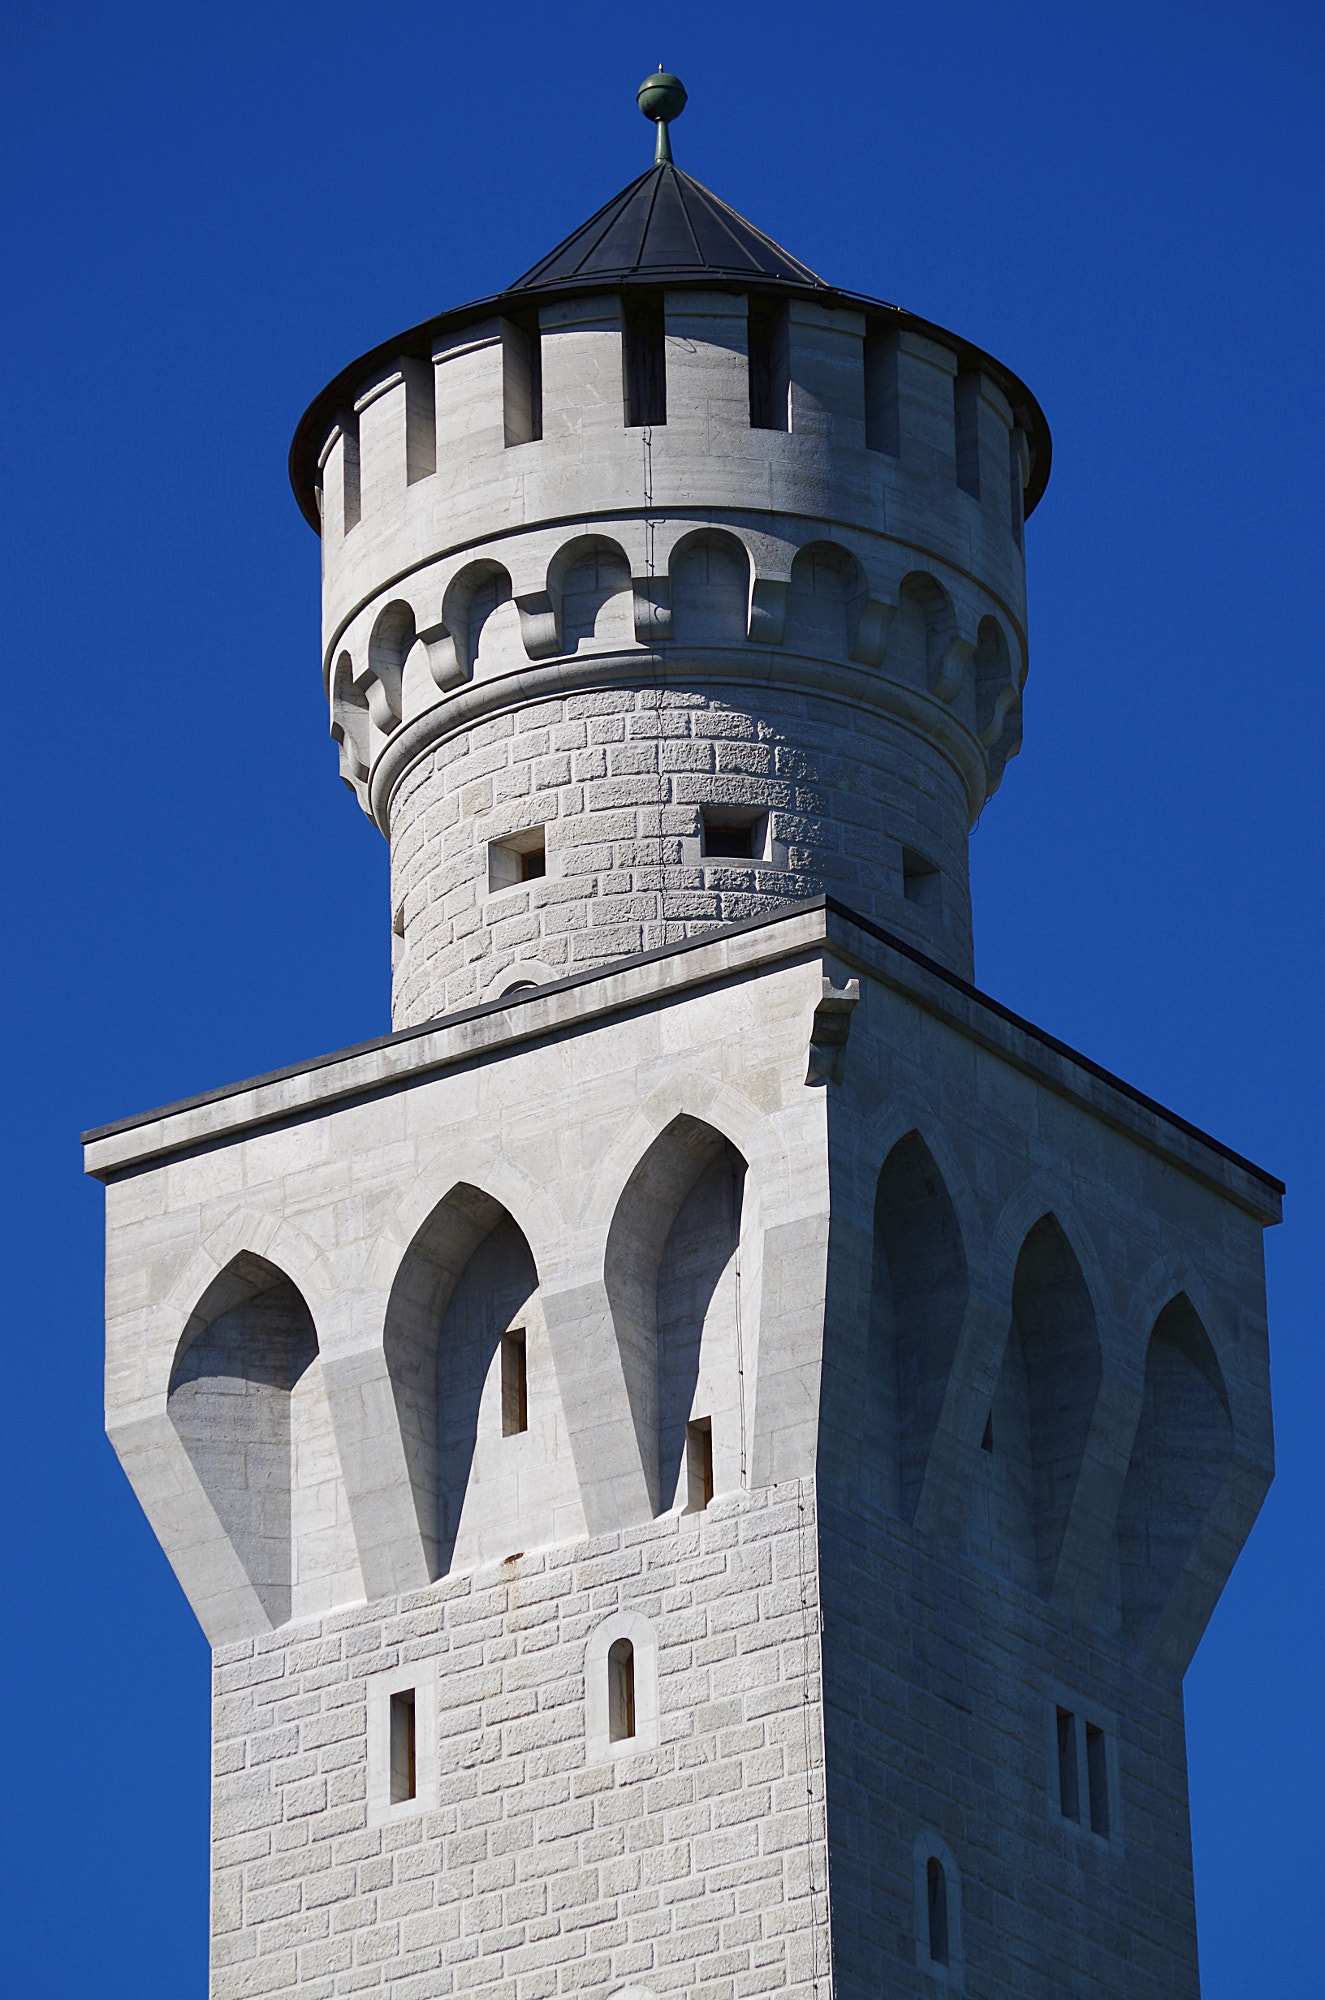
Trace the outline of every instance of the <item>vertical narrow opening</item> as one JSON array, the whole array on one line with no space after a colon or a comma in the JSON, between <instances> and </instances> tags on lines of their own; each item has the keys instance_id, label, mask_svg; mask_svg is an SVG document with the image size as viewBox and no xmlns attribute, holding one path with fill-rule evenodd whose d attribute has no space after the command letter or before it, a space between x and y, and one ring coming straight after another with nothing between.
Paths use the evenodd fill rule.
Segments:
<instances>
[{"instance_id":1,"label":"vertical narrow opening","mask_svg":"<svg viewBox=\"0 0 1325 2000\"><path fill-rule=\"evenodd\" d=\"M773 300L752 295L748 301L747 345L749 380L750 421L752 428L785 431L789 429L789 344L787 308Z\"/></svg>"},{"instance_id":2,"label":"vertical narrow opening","mask_svg":"<svg viewBox=\"0 0 1325 2000\"><path fill-rule=\"evenodd\" d=\"M894 333L866 337L865 352L866 441L867 449L900 457L900 399L899 394L898 339Z\"/></svg>"},{"instance_id":3,"label":"vertical narrow opening","mask_svg":"<svg viewBox=\"0 0 1325 2000\"><path fill-rule=\"evenodd\" d=\"M630 427L659 426L666 424L665 322L661 297L629 294L623 298L623 361L626 425Z\"/></svg>"},{"instance_id":4,"label":"vertical narrow opening","mask_svg":"<svg viewBox=\"0 0 1325 2000\"><path fill-rule=\"evenodd\" d=\"M976 373L960 373L954 379L954 400L957 485L975 498L980 498L978 406L980 379Z\"/></svg>"},{"instance_id":5,"label":"vertical narrow opening","mask_svg":"<svg viewBox=\"0 0 1325 2000\"><path fill-rule=\"evenodd\" d=\"M525 850L521 856L521 880L526 881L543 878L546 874L546 852L543 844L537 847Z\"/></svg>"},{"instance_id":6,"label":"vertical narrow opening","mask_svg":"<svg viewBox=\"0 0 1325 2000\"><path fill-rule=\"evenodd\" d=\"M397 1803L414 1799L417 1794L416 1751L416 1691L411 1689L392 1694L390 1704L391 1801Z\"/></svg>"},{"instance_id":7,"label":"vertical narrow opening","mask_svg":"<svg viewBox=\"0 0 1325 2000\"><path fill-rule=\"evenodd\" d=\"M341 419L343 442L342 459L343 529L347 533L360 522L361 515L360 456L359 420L357 414L345 413Z\"/></svg>"},{"instance_id":8,"label":"vertical narrow opening","mask_svg":"<svg viewBox=\"0 0 1325 2000\"><path fill-rule=\"evenodd\" d=\"M435 369L429 361L407 358L402 361L406 395L406 478L409 485L436 472Z\"/></svg>"},{"instance_id":9,"label":"vertical narrow opening","mask_svg":"<svg viewBox=\"0 0 1325 2000\"><path fill-rule=\"evenodd\" d=\"M987 1417L981 1441L981 1450L992 1455L994 1448L994 1442L992 1418L992 1409Z\"/></svg>"},{"instance_id":10,"label":"vertical narrow opening","mask_svg":"<svg viewBox=\"0 0 1325 2000\"><path fill-rule=\"evenodd\" d=\"M1059 1799L1061 1813L1066 1818L1076 1821L1080 1819L1080 1808L1078 1775L1076 1718L1072 1712L1060 1708L1056 1709Z\"/></svg>"},{"instance_id":11,"label":"vertical narrow opening","mask_svg":"<svg viewBox=\"0 0 1325 2000\"><path fill-rule=\"evenodd\" d=\"M949 1962L948 1918L946 1876L942 1863L935 1857L931 1857L927 1864L928 1948L931 1962L946 1966Z\"/></svg>"},{"instance_id":12,"label":"vertical narrow opening","mask_svg":"<svg viewBox=\"0 0 1325 2000\"><path fill-rule=\"evenodd\" d=\"M613 1643L608 1653L609 1701L609 1735L612 1742L633 1738L635 1734L635 1682L633 1645L628 1639L622 1638Z\"/></svg>"},{"instance_id":13,"label":"vertical narrow opening","mask_svg":"<svg viewBox=\"0 0 1325 2000\"><path fill-rule=\"evenodd\" d=\"M1010 516L1014 539L1019 549L1024 547L1024 482L1026 443L1025 433L1021 428L1014 428L1009 438L1010 464Z\"/></svg>"},{"instance_id":14,"label":"vertical narrow opening","mask_svg":"<svg viewBox=\"0 0 1325 2000\"><path fill-rule=\"evenodd\" d=\"M526 1335L524 1329L515 1329L504 1333L501 1343L501 1383L503 1436L511 1436L525 1432L528 1428L527 1365Z\"/></svg>"},{"instance_id":15,"label":"vertical narrow opening","mask_svg":"<svg viewBox=\"0 0 1325 2000\"><path fill-rule=\"evenodd\" d=\"M536 319L521 323L503 319L501 323L503 375L504 442L507 447L542 438L541 336Z\"/></svg>"},{"instance_id":16,"label":"vertical narrow opening","mask_svg":"<svg viewBox=\"0 0 1325 2000\"><path fill-rule=\"evenodd\" d=\"M712 1499L714 1491L713 1470L712 1425L710 1417L691 1421L687 1424L686 1437L688 1496L687 1511L694 1512L706 1510Z\"/></svg>"},{"instance_id":17,"label":"vertical narrow opening","mask_svg":"<svg viewBox=\"0 0 1325 2000\"><path fill-rule=\"evenodd\" d=\"M1106 1736L1103 1729L1097 1725L1086 1724L1086 1755L1091 1829L1095 1834L1108 1838L1110 1830Z\"/></svg>"}]
</instances>

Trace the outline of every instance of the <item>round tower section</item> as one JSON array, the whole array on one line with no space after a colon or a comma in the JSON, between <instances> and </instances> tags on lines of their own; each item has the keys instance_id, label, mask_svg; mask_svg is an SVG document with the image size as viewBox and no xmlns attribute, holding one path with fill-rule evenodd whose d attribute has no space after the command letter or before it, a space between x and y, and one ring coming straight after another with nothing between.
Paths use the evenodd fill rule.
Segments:
<instances>
[{"instance_id":1,"label":"round tower section","mask_svg":"<svg viewBox=\"0 0 1325 2000\"><path fill-rule=\"evenodd\" d=\"M345 371L303 419L292 460L297 492L323 534L325 674L342 775L391 843L395 1025L404 1027L523 985L542 983L826 891L967 977L972 969L967 833L1019 745L1026 634L1022 525L1047 476L1048 431L1028 391L988 356L894 308L833 291L670 164L658 165L502 298L437 319Z\"/></svg>"}]
</instances>

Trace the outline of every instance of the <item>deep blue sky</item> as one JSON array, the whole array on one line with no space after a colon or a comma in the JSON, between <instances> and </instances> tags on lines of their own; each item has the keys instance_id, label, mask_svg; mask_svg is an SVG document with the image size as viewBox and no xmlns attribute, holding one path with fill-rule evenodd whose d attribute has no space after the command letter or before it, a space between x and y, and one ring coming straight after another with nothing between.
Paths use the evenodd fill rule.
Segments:
<instances>
[{"instance_id":1,"label":"deep blue sky","mask_svg":"<svg viewBox=\"0 0 1325 2000\"><path fill-rule=\"evenodd\" d=\"M4 1298L5 1676L5 1990L46 2000L201 2000L205 1992L207 1665L204 1643L100 1432L100 1188L80 1180L79 1128L377 1034L389 1023L385 847L338 782L319 685L318 550L285 485L288 437L308 398L352 356L442 307L501 288L649 163L651 140L632 93L660 57L685 77L692 103L674 133L678 161L834 282L907 305L999 354L1035 388L1055 433L1054 478L1029 531L1032 647L1025 750L973 838L979 977L989 991L1289 1180L1288 1224L1267 1242L1281 1474L1188 1681L1192 1797L1206 2000L1318 1990L1321 1756L1320 970L1321 547L1325 457L1320 244L1322 12L1304 4L833 4L402 4L60 5L8 10L3 56L4 630L7 660Z\"/></svg>"}]
</instances>

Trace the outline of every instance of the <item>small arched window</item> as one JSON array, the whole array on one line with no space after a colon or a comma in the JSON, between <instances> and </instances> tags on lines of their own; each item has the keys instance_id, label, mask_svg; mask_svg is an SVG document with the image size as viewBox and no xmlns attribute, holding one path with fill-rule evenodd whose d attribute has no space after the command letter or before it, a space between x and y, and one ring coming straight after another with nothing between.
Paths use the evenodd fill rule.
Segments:
<instances>
[{"instance_id":1,"label":"small arched window","mask_svg":"<svg viewBox=\"0 0 1325 2000\"><path fill-rule=\"evenodd\" d=\"M929 1956L932 1962L946 1967L949 1962L949 1952L946 1875L941 1861L932 1855L927 1862L927 1904Z\"/></svg>"},{"instance_id":2,"label":"small arched window","mask_svg":"<svg viewBox=\"0 0 1325 2000\"><path fill-rule=\"evenodd\" d=\"M614 1743L635 1737L635 1672L634 1649L630 1639L622 1637L616 1640L609 1649L607 1660L608 1690L609 1737Z\"/></svg>"},{"instance_id":3,"label":"small arched window","mask_svg":"<svg viewBox=\"0 0 1325 2000\"><path fill-rule=\"evenodd\" d=\"M956 1861L949 1847L936 1832L925 1830L918 1837L913 1848L915 1892L915 1957L917 1968L928 1974L934 1983L958 1994L964 1990L964 1959L962 1939L962 1888Z\"/></svg>"},{"instance_id":4,"label":"small arched window","mask_svg":"<svg viewBox=\"0 0 1325 2000\"><path fill-rule=\"evenodd\" d=\"M653 1751L657 1747L659 1731L657 1637L649 1621L636 1612L619 1611L601 1624L586 1641L584 1665L586 1756L591 1764Z\"/></svg>"}]
</instances>

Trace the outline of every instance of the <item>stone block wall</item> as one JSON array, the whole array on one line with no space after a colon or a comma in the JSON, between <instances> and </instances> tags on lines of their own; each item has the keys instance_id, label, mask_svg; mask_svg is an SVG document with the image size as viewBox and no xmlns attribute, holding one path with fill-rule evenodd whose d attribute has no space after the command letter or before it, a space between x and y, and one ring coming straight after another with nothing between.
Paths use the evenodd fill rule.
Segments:
<instances>
[{"instance_id":1,"label":"stone block wall","mask_svg":"<svg viewBox=\"0 0 1325 2000\"><path fill-rule=\"evenodd\" d=\"M951 1989L1034 2000L1194 2000L1199 1992L1180 1682L1133 1652L1055 1614L1041 1599L904 1525L834 1503L821 1493L826 1765L835 1990L840 2000L902 2000ZM1063 1813L1053 1733L1059 1709L1098 1721L1108 1739L1110 1828L1107 1836L1092 1831L1088 1798L1081 1796L1077 1820ZM949 1861L950 1967L929 1966L914 1877L917 1844L929 1834Z\"/></svg>"},{"instance_id":2,"label":"stone block wall","mask_svg":"<svg viewBox=\"0 0 1325 2000\"><path fill-rule=\"evenodd\" d=\"M813 1492L796 1482L612 1535L516 1556L397 1600L356 1607L215 1652L213 2000L280 1994L313 2000L363 1993L419 2000L480 1991L500 2000L541 2000L630 1986L703 2000L826 1995L829 1967ZM438 1708L436 1806L416 1814L397 1805L385 1824L371 1824L367 1789L367 1689L372 1676L413 1667L434 1672ZM625 1610L646 1620L657 1640L657 1746L597 1759L586 1739L585 1648L593 1632Z\"/></svg>"},{"instance_id":3,"label":"stone block wall","mask_svg":"<svg viewBox=\"0 0 1325 2000\"><path fill-rule=\"evenodd\" d=\"M571 694L494 717L430 750L403 780L393 805L394 1018L400 1028L496 995L518 980L542 984L592 964L678 942L694 933L827 890L906 936L931 955L969 973L972 948L964 799L955 770L931 745L894 720L776 685L701 693L653 686ZM546 833L546 876L491 889L488 845L538 829ZM742 861L706 856L702 814L715 808L750 819L758 860ZM913 899L904 856L930 863L923 901Z\"/></svg>"}]
</instances>

